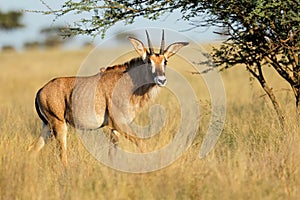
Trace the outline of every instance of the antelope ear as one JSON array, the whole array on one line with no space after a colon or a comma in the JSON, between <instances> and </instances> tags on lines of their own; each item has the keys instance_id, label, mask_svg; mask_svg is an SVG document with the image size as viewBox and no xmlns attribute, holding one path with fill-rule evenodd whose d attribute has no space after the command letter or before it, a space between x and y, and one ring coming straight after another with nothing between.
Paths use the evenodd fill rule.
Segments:
<instances>
[{"instance_id":1,"label":"antelope ear","mask_svg":"<svg viewBox=\"0 0 300 200\"><path fill-rule=\"evenodd\" d=\"M176 54L182 47L187 45L190 43L186 42L178 42L174 43L168 46L166 50L164 51L164 55L166 59L167 59L172 56Z\"/></svg>"},{"instance_id":2,"label":"antelope ear","mask_svg":"<svg viewBox=\"0 0 300 200\"><path fill-rule=\"evenodd\" d=\"M144 60L146 59L147 55L147 50L142 42L137 39L136 39L132 37L128 37L128 38L134 47L136 51L143 59Z\"/></svg>"}]
</instances>

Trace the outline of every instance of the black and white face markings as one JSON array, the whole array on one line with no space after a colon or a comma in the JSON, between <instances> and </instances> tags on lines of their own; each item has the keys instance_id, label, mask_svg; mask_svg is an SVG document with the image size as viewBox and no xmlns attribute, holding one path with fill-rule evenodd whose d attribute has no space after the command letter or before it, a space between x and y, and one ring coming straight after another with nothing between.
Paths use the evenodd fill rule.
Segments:
<instances>
[{"instance_id":1,"label":"black and white face markings","mask_svg":"<svg viewBox=\"0 0 300 200\"><path fill-rule=\"evenodd\" d=\"M165 72L167 61L171 56L175 55L180 48L189 44L188 42L177 42L173 43L170 45L165 49L164 31L162 31L162 37L160 49L159 54L155 53L154 50L153 46L150 40L148 32L146 30L146 34L149 48L147 49L141 41L132 37L129 37L129 39L133 45L138 54L142 57L145 63L149 62L148 63L148 66L151 67L151 71L154 78L154 82L159 86L165 86L167 82L166 75L165 77Z\"/></svg>"},{"instance_id":2,"label":"black and white face markings","mask_svg":"<svg viewBox=\"0 0 300 200\"><path fill-rule=\"evenodd\" d=\"M154 81L158 86L162 86L161 87L166 85L167 81L165 74L166 64L166 60L164 56L165 55L154 54L152 55L150 55L149 58L151 67L151 71L154 77Z\"/></svg>"}]
</instances>

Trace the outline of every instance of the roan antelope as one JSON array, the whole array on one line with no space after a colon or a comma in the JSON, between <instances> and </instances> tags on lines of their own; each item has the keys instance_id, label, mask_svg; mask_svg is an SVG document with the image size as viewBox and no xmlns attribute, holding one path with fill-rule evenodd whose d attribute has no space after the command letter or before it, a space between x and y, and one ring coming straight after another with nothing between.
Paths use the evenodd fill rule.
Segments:
<instances>
[{"instance_id":1,"label":"roan antelope","mask_svg":"<svg viewBox=\"0 0 300 200\"><path fill-rule=\"evenodd\" d=\"M175 54L182 47L188 45L188 42L177 42L170 45L165 49L164 30L162 33L162 39L159 53L155 53L147 31L146 34L149 48L148 50L140 40L130 37L129 39L140 57L132 59L124 64L100 69L100 72L92 76L82 77L62 77L53 79L44 86L37 92L35 100L36 111L43 122L41 134L37 140L28 149L37 152L41 150L50 136L54 135L60 144L61 158L64 165L67 166L67 124L79 129L87 130L96 129L106 126L111 130L110 141L115 144L118 140L118 135L121 134L138 146L142 139L131 132L126 123L132 122L137 112L141 109L143 105L156 96L159 88L166 85L167 80L165 75L165 71L168 59Z\"/></svg>"}]
</instances>

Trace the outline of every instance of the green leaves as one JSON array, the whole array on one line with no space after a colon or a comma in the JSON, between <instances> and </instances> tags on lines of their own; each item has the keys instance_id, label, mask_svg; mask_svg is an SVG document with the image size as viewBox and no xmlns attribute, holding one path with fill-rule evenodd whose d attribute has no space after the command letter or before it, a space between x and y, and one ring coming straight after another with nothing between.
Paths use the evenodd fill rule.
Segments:
<instances>
[{"instance_id":1,"label":"green leaves","mask_svg":"<svg viewBox=\"0 0 300 200\"><path fill-rule=\"evenodd\" d=\"M107 0L103 1L97 0L88 0L90 1L83 0L79 1L71 0L67 0L59 10L52 10L48 5L49 10L41 12L44 14L52 14L58 17L62 17L69 14L84 16L81 20L76 21L74 24L70 24L71 29L74 31L74 34L86 34L90 35L95 36L100 32L104 38L106 30L110 27L114 25L118 22L122 22L126 24L130 24L134 22L137 17L143 17L152 20L156 20L162 15L166 12L171 12L179 8L182 8L182 6L190 3L187 1L185 2L172 0L166 1L158 1L132 0L128 1L114 0ZM45 4L44 2L41 3Z\"/></svg>"},{"instance_id":2,"label":"green leaves","mask_svg":"<svg viewBox=\"0 0 300 200\"><path fill-rule=\"evenodd\" d=\"M161 1L131 0L127 1L115 0L107 0L103 1L97 0L82 1L69 0L64 3L61 9L54 11L45 11L44 14L53 14L57 17L61 17L68 14L83 15L82 19L70 26L70 33L75 34L86 34L95 36L100 33L103 38L108 28L119 22L126 24L134 23L135 19L139 17L143 17L152 20L157 20L160 16L166 12L172 12L178 9L182 14L182 18L192 22L193 26L197 27L206 26L217 26L223 28L228 42L224 43L219 50L215 50L214 57L219 65L225 64L228 67L241 63L255 67L258 63L271 65L275 63L277 67L285 68L284 64L296 71L299 67L298 62L299 48L300 0L228 0L224 1L216 0L211 1L205 0L200 1L190 0L181 1L175 0ZM270 57L274 58L272 63L263 61L266 57ZM286 57L274 56L284 54L288 55Z\"/></svg>"}]
</instances>

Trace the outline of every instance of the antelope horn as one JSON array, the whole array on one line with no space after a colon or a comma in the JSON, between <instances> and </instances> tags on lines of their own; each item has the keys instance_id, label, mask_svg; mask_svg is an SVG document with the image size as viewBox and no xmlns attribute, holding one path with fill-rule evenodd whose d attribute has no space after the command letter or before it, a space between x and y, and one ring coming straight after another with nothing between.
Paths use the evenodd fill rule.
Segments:
<instances>
[{"instance_id":1,"label":"antelope horn","mask_svg":"<svg viewBox=\"0 0 300 200\"><path fill-rule=\"evenodd\" d=\"M150 55L152 55L154 51L153 48L153 47L150 40L147 30L146 29L146 34L149 48L150 53L149 51Z\"/></svg>"},{"instance_id":2,"label":"antelope horn","mask_svg":"<svg viewBox=\"0 0 300 200\"><path fill-rule=\"evenodd\" d=\"M163 55L165 46L164 34L164 30L162 30L162 37L160 51L160 55Z\"/></svg>"}]
</instances>

